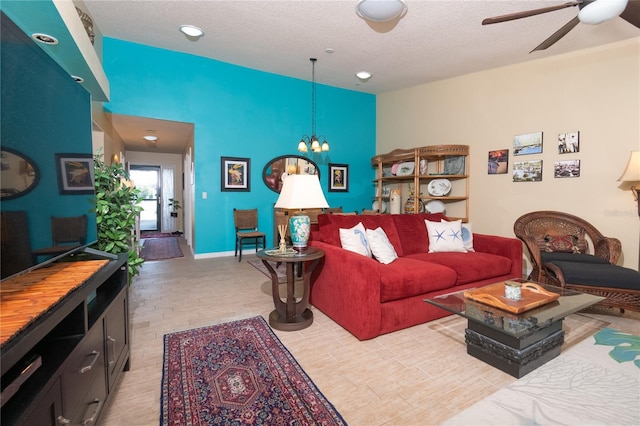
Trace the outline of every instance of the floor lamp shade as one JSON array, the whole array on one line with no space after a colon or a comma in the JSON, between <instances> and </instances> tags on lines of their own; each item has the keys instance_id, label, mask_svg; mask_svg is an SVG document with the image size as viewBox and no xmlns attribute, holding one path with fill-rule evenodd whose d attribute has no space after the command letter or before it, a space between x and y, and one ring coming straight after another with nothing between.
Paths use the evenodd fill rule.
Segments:
<instances>
[{"instance_id":1,"label":"floor lamp shade","mask_svg":"<svg viewBox=\"0 0 640 426\"><path fill-rule=\"evenodd\" d=\"M317 175L296 175L288 175L284 181L279 197L275 205L276 208L295 209L328 208L329 206L323 194L319 179ZM292 242L295 249L302 250L307 247L310 231L310 220L308 216L301 213L291 216L289 223Z\"/></svg>"}]
</instances>

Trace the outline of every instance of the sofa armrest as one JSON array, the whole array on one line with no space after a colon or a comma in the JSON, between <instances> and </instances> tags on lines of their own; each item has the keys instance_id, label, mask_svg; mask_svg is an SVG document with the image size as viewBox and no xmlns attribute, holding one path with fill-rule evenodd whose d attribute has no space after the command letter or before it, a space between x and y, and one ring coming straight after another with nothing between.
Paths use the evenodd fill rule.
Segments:
<instances>
[{"instance_id":1,"label":"sofa armrest","mask_svg":"<svg viewBox=\"0 0 640 426\"><path fill-rule=\"evenodd\" d=\"M521 278L523 274L522 272L523 260L523 247L521 241L515 238L511 238L492 235L481 234L473 233L473 245L475 251L502 256L510 259L512 263L512 266L510 274L515 278Z\"/></svg>"},{"instance_id":2,"label":"sofa armrest","mask_svg":"<svg viewBox=\"0 0 640 426\"><path fill-rule=\"evenodd\" d=\"M372 338L380 334L381 321L380 282L381 273L379 268L384 266L375 260L330 244L319 241L311 241L310 245L325 252L325 256L314 272L312 278L310 302L328 316L359 339L363 340Z\"/></svg>"}]
</instances>

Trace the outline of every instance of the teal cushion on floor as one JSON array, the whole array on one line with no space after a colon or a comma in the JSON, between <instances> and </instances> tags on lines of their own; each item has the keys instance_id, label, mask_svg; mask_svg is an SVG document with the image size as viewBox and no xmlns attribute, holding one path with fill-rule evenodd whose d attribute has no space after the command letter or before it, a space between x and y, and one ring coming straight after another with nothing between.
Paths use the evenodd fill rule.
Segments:
<instances>
[{"instance_id":1,"label":"teal cushion on floor","mask_svg":"<svg viewBox=\"0 0 640 426\"><path fill-rule=\"evenodd\" d=\"M580 262L554 261L553 264L560 268L564 276L566 284L574 284L591 285L599 287L640 290L640 272L631 269L609 264L588 263Z\"/></svg>"}]
</instances>

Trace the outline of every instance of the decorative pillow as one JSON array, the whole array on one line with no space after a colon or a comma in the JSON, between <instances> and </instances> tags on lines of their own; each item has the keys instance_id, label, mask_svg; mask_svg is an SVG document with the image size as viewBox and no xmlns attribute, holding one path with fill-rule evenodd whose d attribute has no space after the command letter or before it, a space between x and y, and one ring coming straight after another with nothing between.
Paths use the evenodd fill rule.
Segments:
<instances>
[{"instance_id":1,"label":"decorative pillow","mask_svg":"<svg viewBox=\"0 0 640 426\"><path fill-rule=\"evenodd\" d=\"M372 253L366 235L365 228L361 222L351 228L347 229L340 228L339 231L342 248L368 257L372 257Z\"/></svg>"},{"instance_id":2,"label":"decorative pillow","mask_svg":"<svg viewBox=\"0 0 640 426\"><path fill-rule=\"evenodd\" d=\"M557 236L545 235L544 239L546 246L545 251L550 252L580 253L580 250L577 245L578 243L578 237L573 235L563 235Z\"/></svg>"},{"instance_id":3,"label":"decorative pillow","mask_svg":"<svg viewBox=\"0 0 640 426\"><path fill-rule=\"evenodd\" d=\"M432 222L425 219L425 222L429 236L429 252L467 252L462 239L461 220L445 222Z\"/></svg>"},{"instance_id":4,"label":"decorative pillow","mask_svg":"<svg viewBox=\"0 0 640 426\"><path fill-rule=\"evenodd\" d=\"M382 228L380 226L374 230L366 229L366 235L370 245L370 247L374 257L381 263L388 264L399 258L393 246Z\"/></svg>"},{"instance_id":5,"label":"decorative pillow","mask_svg":"<svg viewBox=\"0 0 640 426\"><path fill-rule=\"evenodd\" d=\"M474 252L473 243L472 225L469 223L461 223L461 232L464 248L468 251ZM441 219L441 222L450 222L444 219Z\"/></svg>"}]
</instances>

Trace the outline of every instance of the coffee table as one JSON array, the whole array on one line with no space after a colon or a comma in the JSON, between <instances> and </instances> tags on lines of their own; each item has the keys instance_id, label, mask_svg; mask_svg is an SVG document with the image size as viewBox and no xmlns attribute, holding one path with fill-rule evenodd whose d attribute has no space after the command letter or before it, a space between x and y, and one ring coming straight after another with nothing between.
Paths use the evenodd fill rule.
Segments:
<instances>
[{"instance_id":1,"label":"coffee table","mask_svg":"<svg viewBox=\"0 0 640 426\"><path fill-rule=\"evenodd\" d=\"M468 289L425 299L426 302L467 319L467 328L465 332L465 340L467 344L467 353L519 379L559 355L564 341L564 332L562 328L563 318L590 306L605 298L549 285L538 284L547 290L560 295L557 300L533 309L517 314L469 299L464 294Z\"/></svg>"},{"instance_id":2,"label":"coffee table","mask_svg":"<svg viewBox=\"0 0 640 426\"><path fill-rule=\"evenodd\" d=\"M292 331L304 329L313 323L313 312L309 309L310 281L311 274L324 254L322 250L310 246L305 251L288 253L280 253L275 249L257 251L256 256L260 258L265 266L269 271L272 281L272 292L275 309L269 316L269 323L273 328L283 331ZM270 262L284 263L286 267L287 283L287 293L285 302L280 297L278 276ZM295 264L301 268L301 276L303 280L303 293L299 302L295 295Z\"/></svg>"}]
</instances>

